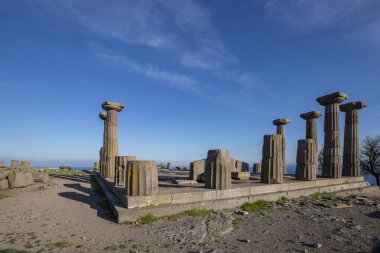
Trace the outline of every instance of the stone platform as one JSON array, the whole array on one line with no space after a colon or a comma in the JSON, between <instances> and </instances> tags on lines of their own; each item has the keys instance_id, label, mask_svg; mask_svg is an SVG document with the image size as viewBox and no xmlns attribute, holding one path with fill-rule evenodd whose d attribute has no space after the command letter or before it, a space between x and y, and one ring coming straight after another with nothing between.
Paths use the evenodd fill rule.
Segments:
<instances>
[{"instance_id":1,"label":"stone platform","mask_svg":"<svg viewBox=\"0 0 380 253\"><path fill-rule=\"evenodd\" d=\"M135 221L140 217L150 214L157 216L162 216L169 215L193 209L209 209L218 210L238 207L247 202L253 202L261 199L271 201L275 201L284 196L291 198L295 198L303 196L307 196L317 192L339 192L345 194L357 193L374 190L370 184L361 177L345 177L337 179L325 178L319 178L315 181L299 181L294 179L294 176L284 176L284 184L268 184L260 183L259 179L259 175L253 175L248 182L240 182L232 181L232 189L222 190L212 190L204 188L204 184L186 185L176 185L166 181L159 181L159 194L151 196L124 196L124 189L118 187L114 187L112 180L104 178L99 174L96 173L96 177L100 185L104 191L112 207L118 223Z\"/></svg>"}]
</instances>

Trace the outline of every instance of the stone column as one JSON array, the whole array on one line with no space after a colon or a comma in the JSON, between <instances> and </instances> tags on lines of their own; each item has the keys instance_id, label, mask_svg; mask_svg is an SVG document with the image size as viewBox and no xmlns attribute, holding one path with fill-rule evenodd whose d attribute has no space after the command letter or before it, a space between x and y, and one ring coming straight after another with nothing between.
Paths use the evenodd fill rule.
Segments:
<instances>
[{"instance_id":1,"label":"stone column","mask_svg":"<svg viewBox=\"0 0 380 253\"><path fill-rule=\"evenodd\" d=\"M306 139L313 139L317 144L317 128L316 119L318 119L321 115L322 117L322 113L317 111L309 111L311 112L304 113L300 115L301 118L305 120L306 120Z\"/></svg>"},{"instance_id":2,"label":"stone column","mask_svg":"<svg viewBox=\"0 0 380 253\"><path fill-rule=\"evenodd\" d=\"M359 126L358 115L358 111L363 108L368 106L365 102L358 101L340 105L340 110L345 113L345 121L344 138L343 161L343 176L356 177L361 176L360 160L359 137L358 124Z\"/></svg>"},{"instance_id":3,"label":"stone column","mask_svg":"<svg viewBox=\"0 0 380 253\"><path fill-rule=\"evenodd\" d=\"M116 156L115 161L115 185L118 186L125 186L125 183L126 179L125 179L127 164L128 161L134 161L136 160L136 156Z\"/></svg>"},{"instance_id":4,"label":"stone column","mask_svg":"<svg viewBox=\"0 0 380 253\"><path fill-rule=\"evenodd\" d=\"M105 170L104 177L109 178L115 178L115 158L118 154L118 126L117 113L121 111L124 107L124 104L113 102L109 102L107 101L102 104L103 109L107 111L106 127L105 132L105 139L106 141L104 149L105 151Z\"/></svg>"},{"instance_id":5,"label":"stone column","mask_svg":"<svg viewBox=\"0 0 380 253\"><path fill-rule=\"evenodd\" d=\"M189 179L192 180L199 180L203 173L205 173L205 165L206 161L205 159L201 159L203 160L194 161L190 163L190 168Z\"/></svg>"},{"instance_id":6,"label":"stone column","mask_svg":"<svg viewBox=\"0 0 380 253\"><path fill-rule=\"evenodd\" d=\"M16 160L11 160L10 168L12 169L16 169L19 168L19 162Z\"/></svg>"},{"instance_id":7,"label":"stone column","mask_svg":"<svg viewBox=\"0 0 380 253\"><path fill-rule=\"evenodd\" d=\"M100 167L99 166L99 162L94 162L94 171L98 172Z\"/></svg>"},{"instance_id":8,"label":"stone column","mask_svg":"<svg viewBox=\"0 0 380 253\"><path fill-rule=\"evenodd\" d=\"M297 154L296 178L296 180L301 180L312 181L316 180L316 177L318 169L318 156L316 150L316 141L313 139L304 139L298 141Z\"/></svg>"},{"instance_id":9,"label":"stone column","mask_svg":"<svg viewBox=\"0 0 380 253\"><path fill-rule=\"evenodd\" d=\"M277 126L277 134L281 135L282 137L282 141L281 154L282 158L283 174L285 175L287 171L286 164L286 136L285 125L292 122L291 120L286 118L281 118L283 119L278 119L273 121L273 125Z\"/></svg>"},{"instance_id":10,"label":"stone column","mask_svg":"<svg viewBox=\"0 0 380 253\"><path fill-rule=\"evenodd\" d=\"M253 165L253 169L254 173L261 173L262 169L261 171L261 164L259 163L254 163Z\"/></svg>"},{"instance_id":11,"label":"stone column","mask_svg":"<svg viewBox=\"0 0 380 253\"><path fill-rule=\"evenodd\" d=\"M155 161L128 161L127 163L125 187L126 191L126 195L133 196L146 196L153 195L158 193L158 176L157 167Z\"/></svg>"},{"instance_id":12,"label":"stone column","mask_svg":"<svg viewBox=\"0 0 380 253\"><path fill-rule=\"evenodd\" d=\"M206 161L205 170L205 184L206 188L211 189L223 190L224 189L231 189L231 177L232 165L230 157L228 150L217 149L215 150L209 150Z\"/></svg>"},{"instance_id":13,"label":"stone column","mask_svg":"<svg viewBox=\"0 0 380 253\"><path fill-rule=\"evenodd\" d=\"M105 148L107 143L106 139L107 135L106 131L107 129L107 112L101 112L100 114L99 112L99 117L102 121L103 120L104 125L103 132L103 145L100 151L100 157L99 161L100 165L100 174L103 176L105 176L105 152L106 148Z\"/></svg>"},{"instance_id":14,"label":"stone column","mask_svg":"<svg viewBox=\"0 0 380 253\"><path fill-rule=\"evenodd\" d=\"M320 105L325 106L324 133L324 141L323 160L322 177L333 178L341 178L340 151L340 113L339 104L343 101L348 98L347 94L341 92L337 92L328 95L317 98L317 101Z\"/></svg>"},{"instance_id":15,"label":"stone column","mask_svg":"<svg viewBox=\"0 0 380 253\"><path fill-rule=\"evenodd\" d=\"M167 163L166 169L168 170L172 170L172 164L171 163Z\"/></svg>"},{"instance_id":16,"label":"stone column","mask_svg":"<svg viewBox=\"0 0 380 253\"><path fill-rule=\"evenodd\" d=\"M283 136L279 134L275 135L264 135L264 141L262 155L262 160L261 183L268 183L272 184L279 183L283 183L283 176L284 170L283 172L282 149L282 144Z\"/></svg>"}]
</instances>

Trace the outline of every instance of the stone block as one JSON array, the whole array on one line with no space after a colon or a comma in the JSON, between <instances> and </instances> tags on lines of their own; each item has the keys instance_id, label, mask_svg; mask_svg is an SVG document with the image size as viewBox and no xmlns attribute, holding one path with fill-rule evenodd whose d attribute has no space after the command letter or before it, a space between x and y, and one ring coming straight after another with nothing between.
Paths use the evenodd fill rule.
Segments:
<instances>
[{"instance_id":1,"label":"stone block","mask_svg":"<svg viewBox=\"0 0 380 253\"><path fill-rule=\"evenodd\" d=\"M153 161L127 161L126 178L126 183L125 187L126 191L126 195L133 196L146 196L153 195L158 193L158 175L156 163Z\"/></svg>"},{"instance_id":2,"label":"stone block","mask_svg":"<svg viewBox=\"0 0 380 253\"><path fill-rule=\"evenodd\" d=\"M189 178L190 180L194 180L201 181L201 175L205 173L205 164L206 160L205 159L201 159L203 160L194 161L190 163L190 169Z\"/></svg>"},{"instance_id":3,"label":"stone block","mask_svg":"<svg viewBox=\"0 0 380 253\"><path fill-rule=\"evenodd\" d=\"M168 170L172 170L172 164L171 163L167 163L166 169Z\"/></svg>"},{"instance_id":4,"label":"stone block","mask_svg":"<svg viewBox=\"0 0 380 253\"><path fill-rule=\"evenodd\" d=\"M0 180L5 179L9 178L8 177L8 173L9 175L10 171L4 170L5 171L0 171Z\"/></svg>"},{"instance_id":5,"label":"stone block","mask_svg":"<svg viewBox=\"0 0 380 253\"><path fill-rule=\"evenodd\" d=\"M260 174L262 170L261 168L261 164L259 163L254 163L253 166L253 172L255 173L259 173Z\"/></svg>"},{"instance_id":6,"label":"stone block","mask_svg":"<svg viewBox=\"0 0 380 253\"><path fill-rule=\"evenodd\" d=\"M206 165L205 180L206 188L211 189L215 189L220 190L227 189L231 188L231 173L232 169L231 165L231 161L228 150L217 149L215 150L209 150L206 161Z\"/></svg>"},{"instance_id":7,"label":"stone block","mask_svg":"<svg viewBox=\"0 0 380 253\"><path fill-rule=\"evenodd\" d=\"M27 186L27 180L26 175L20 172L15 171L17 170L12 170L9 174L8 176L9 186L10 189L14 188L23 187Z\"/></svg>"},{"instance_id":8,"label":"stone block","mask_svg":"<svg viewBox=\"0 0 380 253\"><path fill-rule=\"evenodd\" d=\"M134 161L136 160L136 156L117 156L115 159L115 181L114 181L116 186L125 186L125 182L126 180L125 176L126 174L127 162L130 161Z\"/></svg>"},{"instance_id":9,"label":"stone block","mask_svg":"<svg viewBox=\"0 0 380 253\"><path fill-rule=\"evenodd\" d=\"M34 179L32 173L28 173L24 174L25 176L25 182L26 186L33 185L34 183Z\"/></svg>"},{"instance_id":10,"label":"stone block","mask_svg":"<svg viewBox=\"0 0 380 253\"><path fill-rule=\"evenodd\" d=\"M235 170L233 171L240 172L249 172L249 165L248 163L237 160L235 160Z\"/></svg>"},{"instance_id":11,"label":"stone block","mask_svg":"<svg viewBox=\"0 0 380 253\"><path fill-rule=\"evenodd\" d=\"M318 168L317 147L316 141L313 139L304 139L298 141L297 154L296 178L298 180L314 181L316 178Z\"/></svg>"},{"instance_id":12,"label":"stone block","mask_svg":"<svg viewBox=\"0 0 380 253\"><path fill-rule=\"evenodd\" d=\"M40 182L47 183L49 181L49 177L48 170L40 171L42 170L33 170L32 173L34 181L35 182Z\"/></svg>"},{"instance_id":13,"label":"stone block","mask_svg":"<svg viewBox=\"0 0 380 253\"><path fill-rule=\"evenodd\" d=\"M238 172L231 172L231 176L233 179L242 180L249 180L250 176L250 172L244 172L240 171Z\"/></svg>"},{"instance_id":14,"label":"stone block","mask_svg":"<svg viewBox=\"0 0 380 253\"><path fill-rule=\"evenodd\" d=\"M5 168L6 167L4 163L2 162L0 162L0 168Z\"/></svg>"}]
</instances>

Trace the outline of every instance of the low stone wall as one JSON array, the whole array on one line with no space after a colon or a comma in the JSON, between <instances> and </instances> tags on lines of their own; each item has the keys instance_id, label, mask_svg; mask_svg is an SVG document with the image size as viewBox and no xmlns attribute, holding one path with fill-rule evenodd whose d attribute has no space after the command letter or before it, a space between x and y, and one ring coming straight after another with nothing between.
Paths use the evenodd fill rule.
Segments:
<instances>
[{"instance_id":1,"label":"low stone wall","mask_svg":"<svg viewBox=\"0 0 380 253\"><path fill-rule=\"evenodd\" d=\"M135 221L140 217L150 214L157 216L162 216L174 214L188 210L197 209L208 209L219 210L239 207L246 202L253 202L262 199L270 201L275 201L279 199L283 196L290 198L295 198L303 196L307 196L317 192L357 193L363 191L373 190L369 183L365 181L363 177L354 177L335 179L319 179L315 181L300 182L295 180L291 182L282 184L259 184L255 186L249 187L234 188L226 190L205 190L181 193L161 194L150 196L121 196L119 190L113 188L110 183L99 175L96 176L107 197L114 211L118 223Z\"/></svg>"}]
</instances>

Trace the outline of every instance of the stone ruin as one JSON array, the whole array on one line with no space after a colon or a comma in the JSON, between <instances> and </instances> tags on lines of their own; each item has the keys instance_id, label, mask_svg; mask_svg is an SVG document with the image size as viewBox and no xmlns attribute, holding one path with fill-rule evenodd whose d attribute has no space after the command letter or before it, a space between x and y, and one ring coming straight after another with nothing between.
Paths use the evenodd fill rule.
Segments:
<instances>
[{"instance_id":1,"label":"stone ruin","mask_svg":"<svg viewBox=\"0 0 380 253\"><path fill-rule=\"evenodd\" d=\"M139 210L133 213L143 214L149 211L138 208L143 207L177 204L186 206L192 203L191 207L203 208L207 206L215 207L215 201L221 202L223 207L231 205L229 198L238 198L239 200L233 201L234 205L243 200L247 201L244 196L249 196L249 200L256 194L277 191L281 194L281 189L288 189L285 194L292 196L327 188L327 192L338 190L328 184L348 184L344 187L364 187L368 185L360 175L359 145L358 128L358 111L367 105L363 102L355 102L339 105L343 101L349 97L341 91L317 98L318 103L325 107L324 122L324 141L322 175L318 177L318 156L317 119L322 116L322 112L314 111L307 112L300 115L306 124L305 139L298 140L297 144L296 169L295 175L287 175L286 164L286 137L285 126L293 121L287 118L274 119L273 124L277 127L276 134L264 135L263 140L261 163L253 163L253 174L249 171L249 164L232 158L227 149L216 149L208 151L206 159L197 160L190 163L189 170L177 166L177 170L173 170L170 162L165 166L160 163L160 171L154 161L145 161L137 160L135 156L119 156L118 152L117 115L124 107L122 103L110 102L105 102L101 105L107 112L101 112L99 116L104 122L103 143L99 155L99 161L94 165L95 171L99 171L97 179L109 185L128 209ZM339 115L341 111L345 113L345 121L343 163L343 174L341 170ZM327 181L319 181L324 178L333 180ZM173 182L177 182L180 186L173 186ZM291 193L297 189L303 189L296 193ZM216 195L208 191L216 190ZM348 179L337 180L343 176ZM283 187L275 187L283 183ZM203 201L212 200L207 204ZM308 181L316 182L311 185ZM168 209L162 208L169 212L173 212ZM128 220L133 218L119 218ZM13 166L19 166L15 162Z\"/></svg>"},{"instance_id":2,"label":"stone ruin","mask_svg":"<svg viewBox=\"0 0 380 253\"><path fill-rule=\"evenodd\" d=\"M4 163L0 162L0 190L4 190L9 189L24 187L32 185L36 182L40 182L47 183L49 179L49 175L47 170L40 170L35 168L31 168L31 163L28 161L21 161L21 163L16 160L11 160L9 168Z\"/></svg>"}]
</instances>

